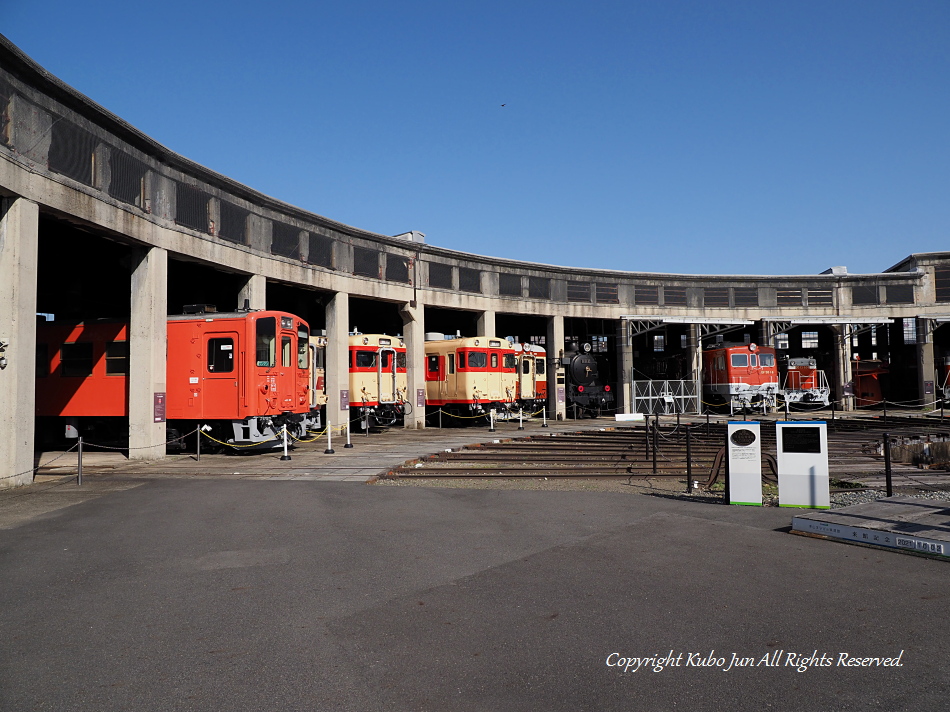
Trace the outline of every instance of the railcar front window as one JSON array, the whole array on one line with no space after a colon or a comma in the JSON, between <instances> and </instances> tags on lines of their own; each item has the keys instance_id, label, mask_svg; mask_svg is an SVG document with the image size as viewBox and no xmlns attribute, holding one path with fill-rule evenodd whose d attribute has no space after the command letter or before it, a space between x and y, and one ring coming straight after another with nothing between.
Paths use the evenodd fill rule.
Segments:
<instances>
[{"instance_id":1,"label":"railcar front window","mask_svg":"<svg viewBox=\"0 0 950 712\"><path fill-rule=\"evenodd\" d=\"M536 372L539 376L545 374L545 360L540 358L535 359L536 367Z\"/></svg>"},{"instance_id":2,"label":"railcar front window","mask_svg":"<svg viewBox=\"0 0 950 712\"><path fill-rule=\"evenodd\" d=\"M402 369L407 369L407 357L406 352L397 352L396 357L397 368Z\"/></svg>"},{"instance_id":3,"label":"railcar front window","mask_svg":"<svg viewBox=\"0 0 950 712\"><path fill-rule=\"evenodd\" d=\"M373 351L356 351L356 361L355 366L359 368L367 368L376 367L377 361L377 354Z\"/></svg>"},{"instance_id":4,"label":"railcar front window","mask_svg":"<svg viewBox=\"0 0 950 712\"><path fill-rule=\"evenodd\" d=\"M209 372L218 373L224 373L233 372L234 368L234 359L233 340L230 338L213 338L208 340L208 362L207 367Z\"/></svg>"},{"instance_id":5,"label":"railcar front window","mask_svg":"<svg viewBox=\"0 0 950 712\"><path fill-rule=\"evenodd\" d=\"M504 367L507 369L517 369L517 357L513 354L504 354Z\"/></svg>"},{"instance_id":6,"label":"railcar front window","mask_svg":"<svg viewBox=\"0 0 950 712\"><path fill-rule=\"evenodd\" d=\"M496 353L492 353L491 356L491 367L495 370L498 366L498 356Z\"/></svg>"},{"instance_id":7,"label":"railcar front window","mask_svg":"<svg viewBox=\"0 0 950 712\"><path fill-rule=\"evenodd\" d=\"M392 366L392 352L388 351L381 352L381 356L382 370L390 370Z\"/></svg>"},{"instance_id":8,"label":"railcar front window","mask_svg":"<svg viewBox=\"0 0 950 712\"><path fill-rule=\"evenodd\" d=\"M292 364L292 356L293 352L292 337L288 336L282 336L281 341L282 367L286 368L290 368Z\"/></svg>"},{"instance_id":9,"label":"railcar front window","mask_svg":"<svg viewBox=\"0 0 950 712\"><path fill-rule=\"evenodd\" d=\"M256 322L256 361L258 367L273 367L275 364L276 352L276 317L259 318Z\"/></svg>"},{"instance_id":10,"label":"railcar front window","mask_svg":"<svg viewBox=\"0 0 950 712\"><path fill-rule=\"evenodd\" d=\"M522 373L525 375L530 374L531 368L531 360L527 359L523 361L522 368Z\"/></svg>"},{"instance_id":11,"label":"railcar front window","mask_svg":"<svg viewBox=\"0 0 950 712\"><path fill-rule=\"evenodd\" d=\"M305 369L309 367L309 330L307 326L303 324L298 324L298 368Z\"/></svg>"},{"instance_id":12,"label":"railcar front window","mask_svg":"<svg viewBox=\"0 0 950 712\"><path fill-rule=\"evenodd\" d=\"M484 352L468 352L468 368L482 368L487 366L487 354Z\"/></svg>"},{"instance_id":13,"label":"railcar front window","mask_svg":"<svg viewBox=\"0 0 950 712\"><path fill-rule=\"evenodd\" d=\"M747 354L731 354L731 365L734 367L746 367L749 365L748 358Z\"/></svg>"}]
</instances>

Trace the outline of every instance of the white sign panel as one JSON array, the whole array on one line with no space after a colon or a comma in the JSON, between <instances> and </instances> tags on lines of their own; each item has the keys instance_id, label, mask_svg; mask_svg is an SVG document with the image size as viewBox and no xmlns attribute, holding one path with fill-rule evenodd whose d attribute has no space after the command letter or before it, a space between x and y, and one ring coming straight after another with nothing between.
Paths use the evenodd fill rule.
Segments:
<instances>
[{"instance_id":1,"label":"white sign panel","mask_svg":"<svg viewBox=\"0 0 950 712\"><path fill-rule=\"evenodd\" d=\"M827 428L825 421L789 421L776 423L777 457L779 488L779 505L783 507L797 507L826 509L830 508L829 470L828 463Z\"/></svg>"},{"instance_id":2,"label":"white sign panel","mask_svg":"<svg viewBox=\"0 0 950 712\"><path fill-rule=\"evenodd\" d=\"M760 426L758 422L740 422L728 422L727 429L728 479L728 499L731 504L762 505L761 464L761 447Z\"/></svg>"}]
</instances>

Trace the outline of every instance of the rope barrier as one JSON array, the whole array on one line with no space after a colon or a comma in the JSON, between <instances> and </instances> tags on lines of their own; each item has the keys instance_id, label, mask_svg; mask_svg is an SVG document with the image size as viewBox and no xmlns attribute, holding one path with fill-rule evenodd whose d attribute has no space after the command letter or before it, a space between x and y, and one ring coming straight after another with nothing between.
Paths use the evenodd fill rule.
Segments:
<instances>
[{"instance_id":1,"label":"rope barrier","mask_svg":"<svg viewBox=\"0 0 950 712\"><path fill-rule=\"evenodd\" d=\"M1 477L0 480L10 479L23 476L27 474L34 473L42 466L46 466L60 459L78 447L78 443L77 443L53 459L42 465L38 464L29 470Z\"/></svg>"}]
</instances>

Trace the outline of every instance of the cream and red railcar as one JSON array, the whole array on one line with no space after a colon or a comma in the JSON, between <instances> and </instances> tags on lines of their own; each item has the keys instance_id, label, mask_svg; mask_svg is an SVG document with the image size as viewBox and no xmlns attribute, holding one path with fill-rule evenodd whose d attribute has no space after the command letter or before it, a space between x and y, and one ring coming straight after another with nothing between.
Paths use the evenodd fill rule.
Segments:
<instances>
[{"instance_id":1,"label":"cream and red railcar","mask_svg":"<svg viewBox=\"0 0 950 712\"><path fill-rule=\"evenodd\" d=\"M937 359L936 368L936 378L938 386L937 397L945 401L950 401L950 357L944 356Z\"/></svg>"},{"instance_id":2,"label":"cream and red railcar","mask_svg":"<svg viewBox=\"0 0 950 712\"><path fill-rule=\"evenodd\" d=\"M317 336L311 335L309 340L310 360L309 402L310 412L307 423L308 430L317 431L321 429L325 420L325 407L327 402L326 385L326 354L327 338L323 336Z\"/></svg>"},{"instance_id":3,"label":"cream and red railcar","mask_svg":"<svg viewBox=\"0 0 950 712\"><path fill-rule=\"evenodd\" d=\"M532 413L540 411L546 402L547 392L546 353L544 349L538 345L526 343L522 344L515 343L514 347L516 355L517 367L516 399L519 406Z\"/></svg>"},{"instance_id":4,"label":"cream and red railcar","mask_svg":"<svg viewBox=\"0 0 950 712\"><path fill-rule=\"evenodd\" d=\"M830 388L826 375L823 370L818 369L816 359L809 357L788 358L786 372L781 392L783 398L786 402L806 405L826 407L830 404Z\"/></svg>"},{"instance_id":5,"label":"cream and red railcar","mask_svg":"<svg viewBox=\"0 0 950 712\"><path fill-rule=\"evenodd\" d=\"M752 344L720 344L703 352L703 387L704 401L711 406L728 406L731 412L737 408L756 407L770 408L776 406L776 395L779 389L779 381L774 348Z\"/></svg>"},{"instance_id":6,"label":"cream and red railcar","mask_svg":"<svg viewBox=\"0 0 950 712\"><path fill-rule=\"evenodd\" d=\"M513 344L506 339L490 336L481 336L470 338L427 338L425 344L426 366L426 398L430 415L442 411L465 419L487 415L490 410L495 410L497 415L506 417L517 412L519 363L518 355Z\"/></svg>"},{"instance_id":7,"label":"cream and red railcar","mask_svg":"<svg viewBox=\"0 0 950 712\"><path fill-rule=\"evenodd\" d=\"M408 403L408 383L405 342L400 337L381 334L356 334L349 335L349 389L350 419L359 422L354 424L359 428L394 425L403 419Z\"/></svg>"},{"instance_id":8,"label":"cream and red railcar","mask_svg":"<svg viewBox=\"0 0 950 712\"><path fill-rule=\"evenodd\" d=\"M211 311L167 317L166 392L162 400L164 415L156 408L156 417L165 416L170 437L207 425L215 439L234 446L270 448L282 445L277 437L285 424L291 436L304 437L311 409L310 392L311 367L308 323L291 313L272 311L221 313ZM111 432L113 437L125 438L129 411L129 366L128 323L114 321L99 321L80 323L41 323L37 325L36 415L48 424L67 423L86 435Z\"/></svg>"}]
</instances>

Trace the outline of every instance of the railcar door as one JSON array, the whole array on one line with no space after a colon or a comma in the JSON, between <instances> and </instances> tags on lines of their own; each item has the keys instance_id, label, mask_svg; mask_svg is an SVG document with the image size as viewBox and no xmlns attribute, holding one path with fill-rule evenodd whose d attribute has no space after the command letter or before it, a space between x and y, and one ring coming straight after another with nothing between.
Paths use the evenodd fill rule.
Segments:
<instances>
[{"instance_id":1,"label":"railcar door","mask_svg":"<svg viewBox=\"0 0 950 712\"><path fill-rule=\"evenodd\" d=\"M195 410L202 418L215 419L235 419L239 417L239 398L237 353L240 349L239 334L233 331L225 332L209 332L204 335L203 359L204 363L202 384L199 390L192 383L192 397L197 401Z\"/></svg>"},{"instance_id":2,"label":"railcar door","mask_svg":"<svg viewBox=\"0 0 950 712\"><path fill-rule=\"evenodd\" d=\"M393 348L379 348L378 370L378 381L379 403L392 403L396 401L397 378L397 365L396 350Z\"/></svg>"}]
</instances>

